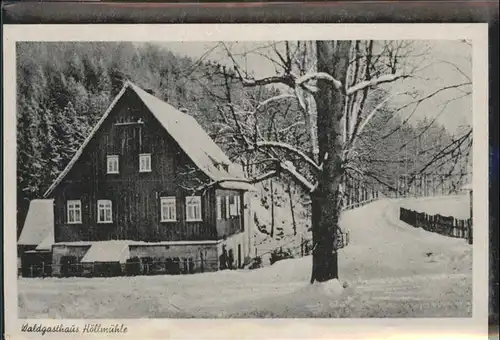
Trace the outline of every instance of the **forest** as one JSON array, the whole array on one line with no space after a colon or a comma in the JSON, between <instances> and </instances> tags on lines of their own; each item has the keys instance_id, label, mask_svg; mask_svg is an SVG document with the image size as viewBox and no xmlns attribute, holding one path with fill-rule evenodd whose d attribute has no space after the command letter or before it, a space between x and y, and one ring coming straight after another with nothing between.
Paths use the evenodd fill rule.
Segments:
<instances>
[{"instance_id":1,"label":"forest","mask_svg":"<svg viewBox=\"0 0 500 340\"><path fill-rule=\"evenodd\" d=\"M40 197L67 164L93 126L104 112L125 81L130 80L176 107L185 109L203 126L234 162L242 165L249 176L255 175L256 169L265 170L267 166L265 157L248 148L248 140L257 131L269 140L300 145L307 151L311 142L299 105L288 101L275 101L263 107L257 104L280 94L279 87L245 87L238 78L236 69L207 59L195 59L176 55L163 46L144 43L30 43L17 44L17 224L18 236L24 222L30 200ZM454 142L454 135L436 121L425 119L415 122L407 122L387 106L382 106L379 113L369 122L356 142L355 168L364 175L351 175L388 195L398 190L398 179L401 174L464 172L468 163L467 157L460 157L460 164L451 164L447 161L434 160L435 152ZM365 111L375 107L383 93L376 94L365 103ZM291 179L283 175L278 181L290 191ZM291 159L297 169L307 168L300 159ZM247 112L258 112L258 119ZM297 195L302 197L301 189L296 189Z\"/></svg>"}]
</instances>

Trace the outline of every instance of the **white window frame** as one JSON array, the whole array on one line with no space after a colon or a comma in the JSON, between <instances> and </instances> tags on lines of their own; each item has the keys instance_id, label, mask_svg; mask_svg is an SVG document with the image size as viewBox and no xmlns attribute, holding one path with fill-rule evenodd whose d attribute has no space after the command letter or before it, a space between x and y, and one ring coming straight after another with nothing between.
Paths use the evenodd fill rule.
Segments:
<instances>
[{"instance_id":1,"label":"white window frame","mask_svg":"<svg viewBox=\"0 0 500 340\"><path fill-rule=\"evenodd\" d=\"M139 172L143 173L146 172L150 172L152 171L151 166L151 154L149 153L142 153L144 154L139 154ZM147 167L143 167L143 164L147 165ZM143 160L147 162L143 163Z\"/></svg>"},{"instance_id":2,"label":"white window frame","mask_svg":"<svg viewBox=\"0 0 500 340\"><path fill-rule=\"evenodd\" d=\"M229 196L225 196L225 218L228 219L229 219L231 215L230 212L230 198Z\"/></svg>"},{"instance_id":3,"label":"white window frame","mask_svg":"<svg viewBox=\"0 0 500 340\"><path fill-rule=\"evenodd\" d=\"M232 197L233 202L234 203L230 204L230 215L231 217L235 216L239 216L238 210L237 207L237 195L234 195L230 197Z\"/></svg>"},{"instance_id":4,"label":"white window frame","mask_svg":"<svg viewBox=\"0 0 500 340\"><path fill-rule=\"evenodd\" d=\"M107 165L106 163L107 174L119 174L119 155L108 155L107 158ZM116 166L116 168L113 167L113 164L117 165Z\"/></svg>"},{"instance_id":5,"label":"white window frame","mask_svg":"<svg viewBox=\"0 0 500 340\"><path fill-rule=\"evenodd\" d=\"M79 200L68 200L67 203L67 223L70 224L81 224L82 222L82 208L81 201ZM75 213L78 212L78 215L79 219L77 219ZM73 218L70 217L73 216Z\"/></svg>"},{"instance_id":6,"label":"white window frame","mask_svg":"<svg viewBox=\"0 0 500 340\"><path fill-rule=\"evenodd\" d=\"M241 214L241 195L239 194L238 193L235 197L236 212L237 216L240 216Z\"/></svg>"},{"instance_id":7,"label":"white window frame","mask_svg":"<svg viewBox=\"0 0 500 340\"><path fill-rule=\"evenodd\" d=\"M202 213L201 200L201 196L188 196L190 197L186 197L185 201L186 215L186 221L189 222L197 222L202 221ZM196 216L196 208L198 208L198 212L199 216ZM193 209L195 210L190 210ZM193 214L190 213L192 212ZM189 216L192 215L194 216Z\"/></svg>"},{"instance_id":8,"label":"white window frame","mask_svg":"<svg viewBox=\"0 0 500 340\"><path fill-rule=\"evenodd\" d=\"M176 203L176 197L174 196L168 196L164 197L160 197L160 221L163 222L177 222ZM167 210L167 216L164 215L164 206L166 206Z\"/></svg>"},{"instance_id":9,"label":"white window frame","mask_svg":"<svg viewBox=\"0 0 500 340\"><path fill-rule=\"evenodd\" d=\"M113 223L113 219L112 202L111 200L98 200L97 203L97 222L100 223ZM101 220L101 210L104 211L104 220ZM107 216L106 212L109 211L109 215L110 219L109 220L105 217Z\"/></svg>"}]
</instances>

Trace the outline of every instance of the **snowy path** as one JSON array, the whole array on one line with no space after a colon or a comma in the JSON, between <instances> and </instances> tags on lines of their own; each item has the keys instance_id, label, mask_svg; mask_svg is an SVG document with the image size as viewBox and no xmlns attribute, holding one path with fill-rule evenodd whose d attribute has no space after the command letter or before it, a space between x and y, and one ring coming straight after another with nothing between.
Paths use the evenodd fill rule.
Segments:
<instances>
[{"instance_id":1,"label":"snowy path","mask_svg":"<svg viewBox=\"0 0 500 340\"><path fill-rule=\"evenodd\" d=\"M411 227L399 221L397 214L400 202L384 200L344 213L341 221L342 227L350 229L351 244L339 253L340 277L347 287L340 295L331 284L309 285L311 257L281 261L271 266L251 271L239 270L181 276L158 276L122 278L19 279L21 317L111 317L115 318L162 317L390 317L470 316L472 293L472 247L463 240L450 238Z\"/></svg>"}]
</instances>

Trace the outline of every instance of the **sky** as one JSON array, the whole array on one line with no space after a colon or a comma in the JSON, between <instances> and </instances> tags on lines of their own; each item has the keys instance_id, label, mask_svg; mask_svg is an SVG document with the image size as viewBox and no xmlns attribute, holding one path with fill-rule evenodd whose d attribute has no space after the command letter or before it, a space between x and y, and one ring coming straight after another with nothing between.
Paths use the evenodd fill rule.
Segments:
<instances>
[{"instance_id":1,"label":"sky","mask_svg":"<svg viewBox=\"0 0 500 340\"><path fill-rule=\"evenodd\" d=\"M429 41L421 40L413 42L414 52L417 56L414 61L418 66L417 77L403 80L392 84L388 89L393 94L415 89L421 95L429 94L442 87L468 82L472 77L472 47L463 41L437 40ZM473 86L466 86L459 89L447 90L422 103L411 117L413 121L427 117L432 119L437 116L437 121L446 126L449 131L459 134L464 128L472 125L472 95L466 95L463 91L471 91ZM235 59L239 64L252 72L256 78L274 75L280 72L267 57L276 55L266 42L230 42L226 44L235 55ZM227 53L223 47L214 42L170 42L160 44L175 54L190 57L195 60L201 58L216 61L222 64L232 65L231 59L227 57ZM389 103L395 107L399 107L411 99L407 97L397 96ZM401 111L403 117L409 115L411 110ZM450 99L454 100L446 104Z\"/></svg>"}]
</instances>

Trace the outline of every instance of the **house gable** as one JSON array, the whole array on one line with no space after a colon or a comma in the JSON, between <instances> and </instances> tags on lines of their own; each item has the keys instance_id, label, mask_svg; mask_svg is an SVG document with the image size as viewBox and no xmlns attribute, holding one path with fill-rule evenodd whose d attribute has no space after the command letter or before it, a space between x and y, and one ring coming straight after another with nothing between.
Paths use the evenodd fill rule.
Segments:
<instances>
[{"instance_id":1,"label":"house gable","mask_svg":"<svg viewBox=\"0 0 500 340\"><path fill-rule=\"evenodd\" d=\"M66 184L73 184L73 188L79 183L93 184L102 186L114 182L126 181L135 182L151 178L165 182L173 183L173 178L177 178L177 171L183 168L195 170L195 177L200 181L207 183L211 180L206 174L198 169L193 161L182 149L177 142L161 125L132 89L128 88L115 104L88 141L75 159L56 182L51 191L46 194L52 196ZM145 172L140 172L140 156L145 154L151 155L151 171ZM118 164L116 172L109 172L108 167L108 157L116 158ZM176 189L172 187L168 190L175 191Z\"/></svg>"},{"instance_id":2,"label":"house gable","mask_svg":"<svg viewBox=\"0 0 500 340\"><path fill-rule=\"evenodd\" d=\"M124 102L124 98L136 95L143 106L128 116L128 123L133 123L133 118L141 119L141 112L148 111L184 152L194 165L213 181L226 181L247 182L242 174L236 171L227 157L224 153L196 121L193 117L181 112L170 105L153 96L130 82L127 82L80 147L66 167L45 193L43 197L49 197L53 191L70 172L83 154L85 150L105 124L109 124L109 118ZM247 186L241 188L247 191Z\"/></svg>"},{"instance_id":3,"label":"house gable","mask_svg":"<svg viewBox=\"0 0 500 340\"><path fill-rule=\"evenodd\" d=\"M47 192L46 196L54 199L54 235L56 242L124 240L138 240L147 242L193 240L214 240L228 232L218 233L216 213L216 189L233 182L235 195L249 187L245 179L230 171L218 170L215 163L226 161L213 146L195 148L207 138L211 140L205 132L194 128L195 134L204 133L203 137L192 138L196 143L189 140L194 119L179 111L163 112L171 118L163 118L158 111L162 103L150 103L160 100L148 94L149 98L131 85L127 85L114 102L64 171ZM140 171L140 160L143 155L149 155L148 171ZM199 195L194 206L186 200L194 194ZM165 198L169 198L174 207L164 207ZM235 216L233 224L243 223L240 216ZM115 163L110 167L107 161L110 156ZM174 209L175 213L165 212L164 209ZM180 130L187 136L179 135ZM239 231L240 227L229 230Z\"/></svg>"}]
</instances>

